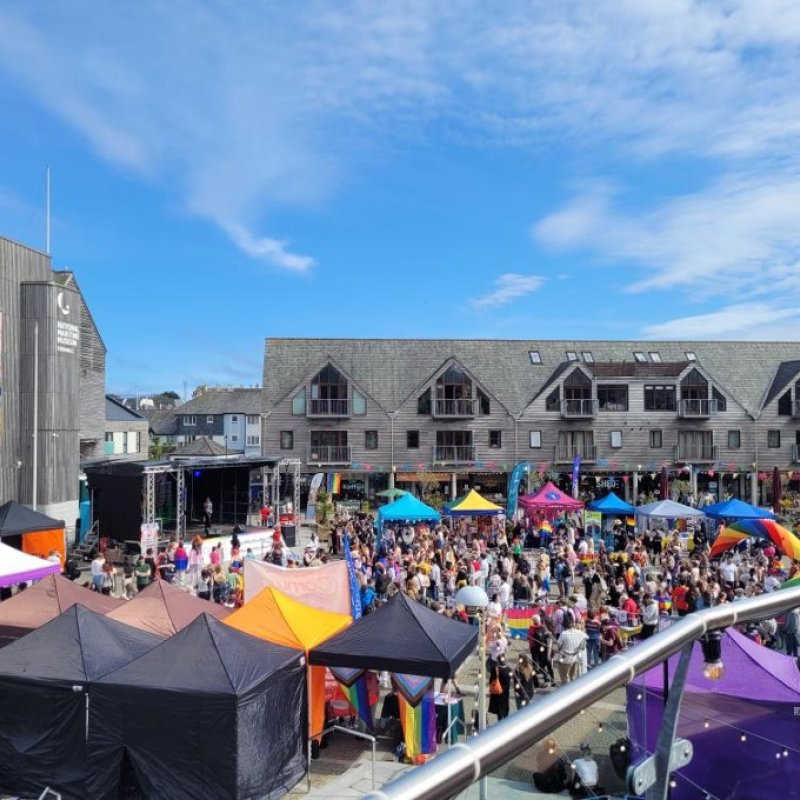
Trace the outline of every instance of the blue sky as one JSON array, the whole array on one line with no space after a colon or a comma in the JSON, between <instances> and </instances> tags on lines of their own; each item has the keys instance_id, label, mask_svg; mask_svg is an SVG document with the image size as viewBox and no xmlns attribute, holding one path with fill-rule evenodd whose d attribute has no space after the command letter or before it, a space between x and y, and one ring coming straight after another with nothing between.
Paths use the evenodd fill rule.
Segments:
<instances>
[{"instance_id":1,"label":"blue sky","mask_svg":"<svg viewBox=\"0 0 800 800\"><path fill-rule=\"evenodd\" d=\"M796 339L800 317L800 6L790 0L695 2L687 0L552 3L547 0L441 3L428 0L323 3L143 1L133 4L7 0L0 8L0 235L43 247L44 164L53 169L53 251L55 266L75 269L108 346L108 389L145 392L205 383L260 383L264 336L695 338Z\"/></svg>"}]
</instances>

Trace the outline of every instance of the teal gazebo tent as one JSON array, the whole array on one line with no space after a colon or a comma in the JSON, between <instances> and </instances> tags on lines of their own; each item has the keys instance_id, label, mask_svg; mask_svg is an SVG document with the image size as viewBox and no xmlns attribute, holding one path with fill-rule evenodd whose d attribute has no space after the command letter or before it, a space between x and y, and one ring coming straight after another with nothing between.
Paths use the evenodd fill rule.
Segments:
<instances>
[{"instance_id":1,"label":"teal gazebo tent","mask_svg":"<svg viewBox=\"0 0 800 800\"><path fill-rule=\"evenodd\" d=\"M411 522L428 521L439 522L440 514L433 508L429 506L411 494L406 494L394 502L382 507L378 513L378 527L382 527L386 522L397 521L407 521Z\"/></svg>"}]
</instances>

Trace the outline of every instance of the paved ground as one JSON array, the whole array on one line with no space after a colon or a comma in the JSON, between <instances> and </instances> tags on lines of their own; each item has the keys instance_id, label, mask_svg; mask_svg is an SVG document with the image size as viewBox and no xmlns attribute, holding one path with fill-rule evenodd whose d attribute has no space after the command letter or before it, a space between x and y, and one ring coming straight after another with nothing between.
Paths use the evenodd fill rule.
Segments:
<instances>
[{"instance_id":1,"label":"paved ground","mask_svg":"<svg viewBox=\"0 0 800 800\"><path fill-rule=\"evenodd\" d=\"M307 797L331 800L360 797L370 790L372 785L371 747L368 742L335 731L311 767L311 795L305 779L288 795L293 798ZM626 720L624 708L624 691L620 690L611 694L602 702L595 704L556 731L553 735L562 754L569 759L577 757L580 743L588 740L600 768L600 781L607 791L622 793L623 785L613 772L608 755L609 746L619 738L626 735ZM535 791L531 778L535 762L536 742L532 742L525 752L498 770L490 779L489 798L540 800L550 797L568 797L566 791L560 795L545 795ZM397 762L392 752L396 739L379 738L376 749L375 782L378 787L413 768ZM472 656L458 673L458 684L466 694L464 699L467 721L471 720L475 699L471 690L477 685L479 666L477 656ZM525 642L512 639L508 654L509 664L514 664L519 653L528 651ZM298 549L303 547L310 537L310 529L302 528ZM461 800L477 799L477 785L461 795ZM495 722L494 715L489 715L489 725ZM88 574L89 563L81 565Z\"/></svg>"}]
</instances>

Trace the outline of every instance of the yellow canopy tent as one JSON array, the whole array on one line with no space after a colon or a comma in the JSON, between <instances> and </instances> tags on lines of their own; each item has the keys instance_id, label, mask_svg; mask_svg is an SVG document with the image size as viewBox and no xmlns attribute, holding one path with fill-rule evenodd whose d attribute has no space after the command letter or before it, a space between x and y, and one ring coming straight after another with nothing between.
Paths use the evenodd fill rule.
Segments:
<instances>
[{"instance_id":1,"label":"yellow canopy tent","mask_svg":"<svg viewBox=\"0 0 800 800\"><path fill-rule=\"evenodd\" d=\"M504 509L481 496L476 490L471 489L464 497L460 498L445 506L443 513L447 515L481 516L488 515L495 515L504 513Z\"/></svg>"},{"instance_id":2,"label":"yellow canopy tent","mask_svg":"<svg viewBox=\"0 0 800 800\"><path fill-rule=\"evenodd\" d=\"M273 587L268 587L224 620L224 623L244 632L273 643L305 651L306 655L311 650L351 624L352 620L350 616L316 609L291 598ZM309 718L309 737L314 738L323 730L325 719L325 668L308 665Z\"/></svg>"}]
</instances>

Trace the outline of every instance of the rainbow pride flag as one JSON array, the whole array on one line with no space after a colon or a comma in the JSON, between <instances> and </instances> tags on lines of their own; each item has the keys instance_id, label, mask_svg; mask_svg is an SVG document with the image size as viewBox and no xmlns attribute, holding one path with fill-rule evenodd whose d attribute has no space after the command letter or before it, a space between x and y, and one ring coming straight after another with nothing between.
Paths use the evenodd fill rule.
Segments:
<instances>
[{"instance_id":1,"label":"rainbow pride flag","mask_svg":"<svg viewBox=\"0 0 800 800\"><path fill-rule=\"evenodd\" d=\"M417 705L413 705L404 698L401 692L398 696L400 715L406 749L406 754L410 759L423 754L434 754L437 748L436 737L435 697L432 690L425 694Z\"/></svg>"},{"instance_id":2,"label":"rainbow pride flag","mask_svg":"<svg viewBox=\"0 0 800 800\"><path fill-rule=\"evenodd\" d=\"M526 609L507 609L505 613L506 619L506 626L510 637L517 639L525 639L533 616L535 612L531 607Z\"/></svg>"},{"instance_id":3,"label":"rainbow pride flag","mask_svg":"<svg viewBox=\"0 0 800 800\"><path fill-rule=\"evenodd\" d=\"M343 694L355 712L371 733L374 729L374 721L370 704L366 680L366 671L352 668L336 668L330 667L330 671L336 680Z\"/></svg>"},{"instance_id":4,"label":"rainbow pride flag","mask_svg":"<svg viewBox=\"0 0 800 800\"><path fill-rule=\"evenodd\" d=\"M328 473L328 493L331 495L336 495L341 493L341 473Z\"/></svg>"}]
</instances>

